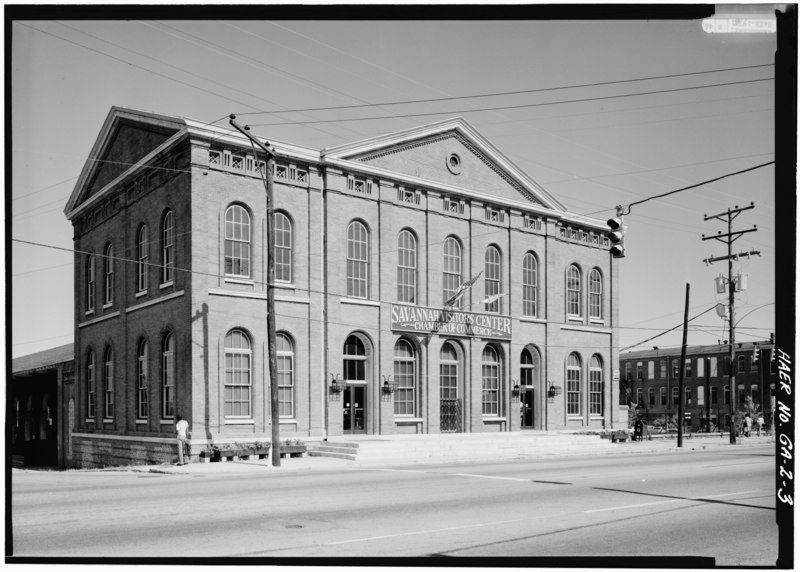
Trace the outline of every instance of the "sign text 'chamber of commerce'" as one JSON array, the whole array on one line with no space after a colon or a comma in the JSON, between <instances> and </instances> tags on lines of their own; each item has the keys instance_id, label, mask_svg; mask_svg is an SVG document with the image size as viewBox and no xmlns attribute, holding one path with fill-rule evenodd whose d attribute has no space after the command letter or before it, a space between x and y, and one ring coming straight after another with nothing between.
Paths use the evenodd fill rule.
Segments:
<instances>
[{"instance_id":1,"label":"sign text 'chamber of commerce'","mask_svg":"<svg viewBox=\"0 0 800 572\"><path fill-rule=\"evenodd\" d=\"M391 329L397 331L413 332L420 334L432 334L479 337L501 339L512 339L511 318L489 314L479 314L462 311L399 305L392 304L391 309Z\"/></svg>"}]
</instances>

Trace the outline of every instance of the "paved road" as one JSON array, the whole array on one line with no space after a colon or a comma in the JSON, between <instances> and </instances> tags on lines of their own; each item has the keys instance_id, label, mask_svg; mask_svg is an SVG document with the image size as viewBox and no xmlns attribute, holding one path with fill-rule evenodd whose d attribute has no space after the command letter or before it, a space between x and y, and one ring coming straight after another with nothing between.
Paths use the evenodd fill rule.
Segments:
<instances>
[{"instance_id":1,"label":"paved road","mask_svg":"<svg viewBox=\"0 0 800 572\"><path fill-rule=\"evenodd\" d=\"M238 556L268 558L328 556L703 556L716 558L716 565L774 565L777 554L774 487L774 450L773 446L689 452L396 467L336 467L313 470L174 474L134 472L78 471L59 472L12 471L13 554L17 556L78 557L185 557Z\"/></svg>"}]
</instances>

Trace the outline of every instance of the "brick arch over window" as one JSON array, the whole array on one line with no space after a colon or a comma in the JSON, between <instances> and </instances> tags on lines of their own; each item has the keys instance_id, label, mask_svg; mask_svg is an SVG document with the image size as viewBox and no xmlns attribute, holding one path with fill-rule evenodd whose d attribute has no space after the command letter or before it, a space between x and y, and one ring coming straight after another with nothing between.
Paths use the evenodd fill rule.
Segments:
<instances>
[{"instance_id":1,"label":"brick arch over window","mask_svg":"<svg viewBox=\"0 0 800 572\"><path fill-rule=\"evenodd\" d=\"M226 418L252 418L252 377L253 369L252 340L248 332L240 328L234 328L226 334L224 342L224 414Z\"/></svg>"},{"instance_id":2,"label":"brick arch over window","mask_svg":"<svg viewBox=\"0 0 800 572\"><path fill-rule=\"evenodd\" d=\"M226 208L224 218L224 272L226 276L245 278L250 278L252 273L252 217L248 208L239 203L233 203Z\"/></svg>"},{"instance_id":3,"label":"brick arch over window","mask_svg":"<svg viewBox=\"0 0 800 572\"><path fill-rule=\"evenodd\" d=\"M522 349L520 357L520 385L528 387L537 387L541 379L541 365L542 363L540 351L534 345L529 345Z\"/></svg>"}]
</instances>

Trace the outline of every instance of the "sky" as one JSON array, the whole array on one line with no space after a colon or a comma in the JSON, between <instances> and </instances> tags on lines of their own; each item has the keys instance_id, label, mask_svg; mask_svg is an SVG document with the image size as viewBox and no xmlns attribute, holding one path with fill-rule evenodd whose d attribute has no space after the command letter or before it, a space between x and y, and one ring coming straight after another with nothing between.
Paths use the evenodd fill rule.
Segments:
<instances>
[{"instance_id":1,"label":"sky","mask_svg":"<svg viewBox=\"0 0 800 572\"><path fill-rule=\"evenodd\" d=\"M225 127L232 112L259 137L322 149L461 115L570 211L606 220L616 208L774 160L775 34L710 34L698 20L520 21L133 20L122 21L18 20L11 25L11 78L12 188L6 190L6 218L12 240L5 253L11 257L11 350L13 358L74 341L72 226L62 212L111 106L119 106L190 118ZM734 262L734 272L748 274L748 290L736 294L737 341L767 340L775 322L775 165L631 206L626 217L626 257L620 260L620 348L680 347L682 328L646 341L683 322L686 283L690 284L690 318L728 299L715 293L714 278L728 270L726 261L705 265L702 259L726 254L726 244L701 238L727 229L721 220L703 220L735 206L755 205L735 218L734 229L758 228L735 241L734 252L757 250L761 255ZM713 344L728 338L727 322L712 310L691 322L688 344ZM309 110L358 105L347 109Z\"/></svg>"}]
</instances>

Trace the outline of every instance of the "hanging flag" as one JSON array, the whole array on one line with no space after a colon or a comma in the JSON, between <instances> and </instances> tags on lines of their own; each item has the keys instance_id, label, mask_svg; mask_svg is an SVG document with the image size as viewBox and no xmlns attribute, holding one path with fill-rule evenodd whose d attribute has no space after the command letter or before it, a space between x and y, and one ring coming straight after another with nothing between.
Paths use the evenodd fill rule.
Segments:
<instances>
[{"instance_id":1,"label":"hanging flag","mask_svg":"<svg viewBox=\"0 0 800 572\"><path fill-rule=\"evenodd\" d=\"M459 286L454 294L445 302L444 307L451 307L463 296L464 292L474 284L482 273L481 271L471 279L463 283Z\"/></svg>"},{"instance_id":2,"label":"hanging flag","mask_svg":"<svg viewBox=\"0 0 800 572\"><path fill-rule=\"evenodd\" d=\"M506 293L500 293L488 297L483 300L474 303L473 305L487 304L487 305L492 303L493 302L506 295Z\"/></svg>"}]
</instances>

